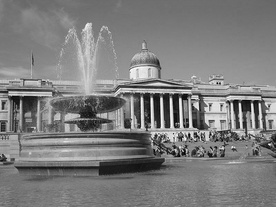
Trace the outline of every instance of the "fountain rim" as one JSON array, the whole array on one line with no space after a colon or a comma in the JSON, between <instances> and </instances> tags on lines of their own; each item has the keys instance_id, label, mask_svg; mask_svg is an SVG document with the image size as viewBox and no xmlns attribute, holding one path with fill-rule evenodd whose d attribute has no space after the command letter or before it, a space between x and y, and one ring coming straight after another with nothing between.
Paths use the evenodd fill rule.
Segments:
<instances>
[{"instance_id":1,"label":"fountain rim","mask_svg":"<svg viewBox=\"0 0 276 207\"><path fill-rule=\"evenodd\" d=\"M54 132L34 133L27 133L22 135L22 139L25 140L30 140L39 138L44 139L53 139L62 138L66 136L66 138L76 138L78 135L78 138L88 138L89 136L94 137L98 136L96 135L101 135L101 137L105 137L106 136L110 137L110 135L112 135L116 137L120 136L120 138L127 139L127 136L131 136L136 137L136 136L140 137L141 136L145 136L149 138L150 141L151 132L141 131L114 131L110 130L112 131L99 132L95 131L87 131L81 132L83 131L69 132Z\"/></svg>"},{"instance_id":2,"label":"fountain rim","mask_svg":"<svg viewBox=\"0 0 276 207\"><path fill-rule=\"evenodd\" d=\"M54 105L56 103L64 101L71 101L69 100L78 101L83 101L95 98L96 99L101 100L101 103L104 103L103 99L106 98L116 100L120 100L117 105L116 107L110 107L98 108L96 111L97 114L105 113L114 111L119 109L127 102L122 98L110 95L92 94L85 94L81 95L75 95L67 96L55 97L50 100L50 104L55 110L59 112L63 112L79 114L80 112L80 108L76 109L72 107L72 109L65 109Z\"/></svg>"}]
</instances>

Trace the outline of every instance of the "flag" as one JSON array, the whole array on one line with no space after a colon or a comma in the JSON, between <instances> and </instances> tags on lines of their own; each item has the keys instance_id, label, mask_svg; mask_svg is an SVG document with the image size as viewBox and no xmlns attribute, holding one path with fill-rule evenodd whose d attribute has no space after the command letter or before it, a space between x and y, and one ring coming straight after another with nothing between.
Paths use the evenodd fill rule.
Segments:
<instances>
[{"instance_id":1,"label":"flag","mask_svg":"<svg viewBox=\"0 0 276 207\"><path fill-rule=\"evenodd\" d=\"M33 67L34 65L34 57L32 52L31 63Z\"/></svg>"}]
</instances>

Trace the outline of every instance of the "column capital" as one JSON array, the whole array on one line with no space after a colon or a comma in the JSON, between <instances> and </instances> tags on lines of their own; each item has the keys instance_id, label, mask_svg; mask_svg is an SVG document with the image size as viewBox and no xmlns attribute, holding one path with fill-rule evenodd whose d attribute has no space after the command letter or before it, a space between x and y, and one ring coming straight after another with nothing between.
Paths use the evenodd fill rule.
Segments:
<instances>
[{"instance_id":1,"label":"column capital","mask_svg":"<svg viewBox=\"0 0 276 207\"><path fill-rule=\"evenodd\" d=\"M241 101L243 100L238 100L239 103L243 102Z\"/></svg>"}]
</instances>

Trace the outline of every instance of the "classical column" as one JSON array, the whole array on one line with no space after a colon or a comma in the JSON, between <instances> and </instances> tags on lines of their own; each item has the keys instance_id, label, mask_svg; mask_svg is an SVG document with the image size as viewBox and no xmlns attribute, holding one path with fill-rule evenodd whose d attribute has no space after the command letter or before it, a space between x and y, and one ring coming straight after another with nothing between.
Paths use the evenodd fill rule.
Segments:
<instances>
[{"instance_id":1,"label":"classical column","mask_svg":"<svg viewBox=\"0 0 276 207\"><path fill-rule=\"evenodd\" d=\"M234 114L234 109L233 100L230 100L230 107L231 119L230 117L231 127L233 129L235 129Z\"/></svg>"},{"instance_id":2,"label":"classical column","mask_svg":"<svg viewBox=\"0 0 276 207\"><path fill-rule=\"evenodd\" d=\"M193 128L193 124L192 113L192 105L191 100L191 96L189 93L188 98L188 102L189 116L189 128Z\"/></svg>"},{"instance_id":3,"label":"classical column","mask_svg":"<svg viewBox=\"0 0 276 207\"><path fill-rule=\"evenodd\" d=\"M226 101L226 109L227 123L227 129L231 129L230 122L231 124L230 117L230 105L228 101Z\"/></svg>"},{"instance_id":4,"label":"classical column","mask_svg":"<svg viewBox=\"0 0 276 207\"><path fill-rule=\"evenodd\" d=\"M132 93L130 94L131 104L131 128L134 129L134 120L135 122L134 117L134 94Z\"/></svg>"},{"instance_id":5,"label":"classical column","mask_svg":"<svg viewBox=\"0 0 276 207\"><path fill-rule=\"evenodd\" d=\"M200 123L200 102L199 104L200 100L198 100L197 103L197 114L196 112L197 120L197 128L200 129L201 128Z\"/></svg>"},{"instance_id":6,"label":"classical column","mask_svg":"<svg viewBox=\"0 0 276 207\"><path fill-rule=\"evenodd\" d=\"M256 128L255 121L254 105L254 101L251 100L251 115L252 125L252 129L255 129Z\"/></svg>"},{"instance_id":7,"label":"classical column","mask_svg":"<svg viewBox=\"0 0 276 207\"><path fill-rule=\"evenodd\" d=\"M118 129L119 125L119 110L121 109L116 109L118 110L115 110L114 114L115 112L115 120L114 121L115 125L115 129Z\"/></svg>"},{"instance_id":8,"label":"classical column","mask_svg":"<svg viewBox=\"0 0 276 207\"><path fill-rule=\"evenodd\" d=\"M145 118L144 103L144 95L142 92L140 95L140 105L141 111L140 109L141 115L141 129L145 129Z\"/></svg>"},{"instance_id":9,"label":"classical column","mask_svg":"<svg viewBox=\"0 0 276 207\"><path fill-rule=\"evenodd\" d=\"M120 128L123 129L124 129L124 109L123 108L124 106L120 108ZM121 94L121 98L123 99L123 94Z\"/></svg>"},{"instance_id":10,"label":"classical column","mask_svg":"<svg viewBox=\"0 0 276 207\"><path fill-rule=\"evenodd\" d=\"M164 107L163 98L163 94L160 94L160 120L161 126L159 127L163 129L164 127L165 129L164 122Z\"/></svg>"},{"instance_id":11,"label":"classical column","mask_svg":"<svg viewBox=\"0 0 276 207\"><path fill-rule=\"evenodd\" d=\"M178 99L179 97L179 120L180 128L183 128L183 107L182 94L179 94Z\"/></svg>"},{"instance_id":12,"label":"classical column","mask_svg":"<svg viewBox=\"0 0 276 207\"><path fill-rule=\"evenodd\" d=\"M48 124L53 124L54 120L53 111L53 107L50 105L49 104L48 111Z\"/></svg>"},{"instance_id":13,"label":"classical column","mask_svg":"<svg viewBox=\"0 0 276 207\"><path fill-rule=\"evenodd\" d=\"M60 132L65 132L65 123L64 125L65 118L65 114L66 116L65 112L60 112L60 119L61 123L60 127L61 126L60 130L62 131Z\"/></svg>"},{"instance_id":14,"label":"classical column","mask_svg":"<svg viewBox=\"0 0 276 207\"><path fill-rule=\"evenodd\" d=\"M174 121L173 106L173 94L169 94L169 98L170 110L170 128L173 129L174 127Z\"/></svg>"},{"instance_id":15,"label":"classical column","mask_svg":"<svg viewBox=\"0 0 276 207\"><path fill-rule=\"evenodd\" d=\"M240 100L238 101L239 107L239 121L240 129L243 129L243 120L242 105L242 101Z\"/></svg>"},{"instance_id":16,"label":"classical column","mask_svg":"<svg viewBox=\"0 0 276 207\"><path fill-rule=\"evenodd\" d=\"M155 128L154 117L154 101L153 94L150 94L150 107L151 121L151 129L154 129Z\"/></svg>"},{"instance_id":17,"label":"classical column","mask_svg":"<svg viewBox=\"0 0 276 207\"><path fill-rule=\"evenodd\" d=\"M13 103L10 96L9 98L8 96L8 115L7 130L5 131L12 131L12 119L13 107Z\"/></svg>"},{"instance_id":18,"label":"classical column","mask_svg":"<svg viewBox=\"0 0 276 207\"><path fill-rule=\"evenodd\" d=\"M20 96L20 100L19 111L19 131L21 131L22 133L23 129L23 98L24 97Z\"/></svg>"},{"instance_id":19,"label":"classical column","mask_svg":"<svg viewBox=\"0 0 276 207\"><path fill-rule=\"evenodd\" d=\"M261 129L263 129L263 116L262 112L261 99L258 103L259 113L259 124L260 122L259 127Z\"/></svg>"},{"instance_id":20,"label":"classical column","mask_svg":"<svg viewBox=\"0 0 276 207\"><path fill-rule=\"evenodd\" d=\"M41 130L41 109L40 111L41 105L41 101L39 96L37 99L37 131L40 132Z\"/></svg>"}]
</instances>

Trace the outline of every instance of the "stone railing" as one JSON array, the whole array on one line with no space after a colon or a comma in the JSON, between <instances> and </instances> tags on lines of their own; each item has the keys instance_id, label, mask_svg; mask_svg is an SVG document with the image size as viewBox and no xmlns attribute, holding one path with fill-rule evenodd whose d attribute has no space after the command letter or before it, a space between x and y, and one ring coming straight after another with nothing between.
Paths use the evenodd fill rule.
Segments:
<instances>
[{"instance_id":1,"label":"stone railing","mask_svg":"<svg viewBox=\"0 0 276 207\"><path fill-rule=\"evenodd\" d=\"M0 134L0 141L3 140L9 140L9 134L3 133L4 134Z\"/></svg>"},{"instance_id":2,"label":"stone railing","mask_svg":"<svg viewBox=\"0 0 276 207\"><path fill-rule=\"evenodd\" d=\"M19 157L20 145L19 143L21 135L17 133L0 133L0 154L5 154L8 159L13 161L18 159Z\"/></svg>"}]
</instances>

